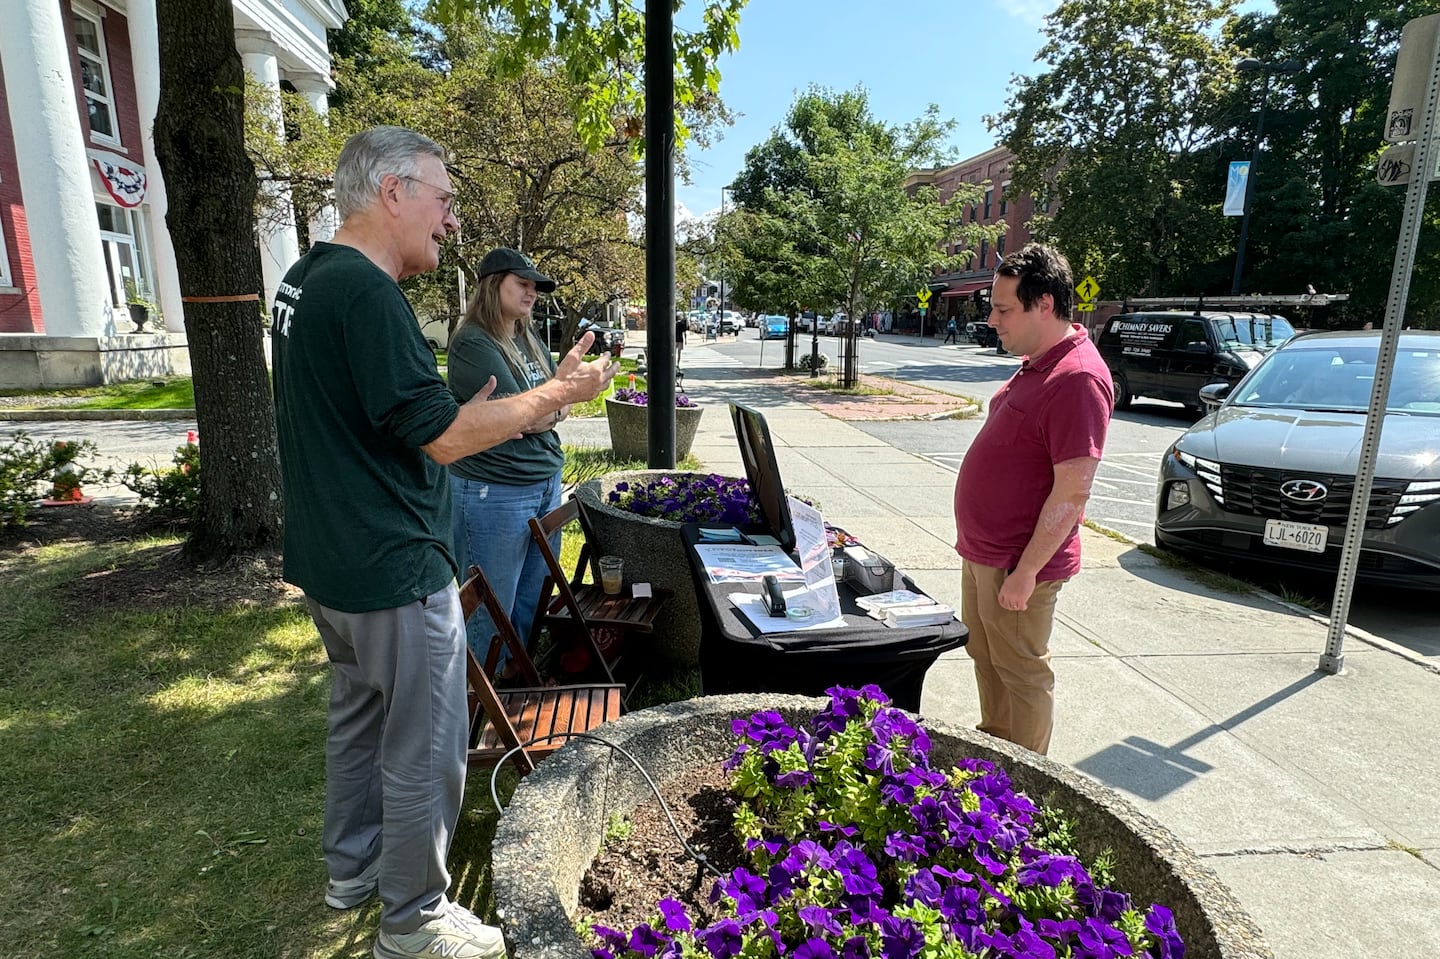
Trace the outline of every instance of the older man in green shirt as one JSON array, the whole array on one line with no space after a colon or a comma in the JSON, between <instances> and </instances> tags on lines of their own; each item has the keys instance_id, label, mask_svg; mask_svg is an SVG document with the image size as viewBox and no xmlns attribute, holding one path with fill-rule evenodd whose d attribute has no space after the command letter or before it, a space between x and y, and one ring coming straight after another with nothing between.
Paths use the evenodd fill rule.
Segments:
<instances>
[{"instance_id":1,"label":"older man in green shirt","mask_svg":"<svg viewBox=\"0 0 1440 959\"><path fill-rule=\"evenodd\" d=\"M501 934L449 899L446 861L463 793L467 731L463 626L450 541L451 507L444 465L513 437L528 423L600 394L615 374L608 357L585 363L586 338L561 361L555 377L539 388L492 402L493 381L462 406L445 387L398 281L437 267L441 243L459 228L442 148L419 134L398 127L378 127L351 137L337 161L334 196L343 224L330 243L318 243L288 271L272 310L273 373L285 514L285 579L301 588L332 663L323 854L331 877L325 900L335 908L352 908L378 890L383 908L374 954L379 959L440 955L464 959L494 959L505 952Z\"/></svg>"}]
</instances>

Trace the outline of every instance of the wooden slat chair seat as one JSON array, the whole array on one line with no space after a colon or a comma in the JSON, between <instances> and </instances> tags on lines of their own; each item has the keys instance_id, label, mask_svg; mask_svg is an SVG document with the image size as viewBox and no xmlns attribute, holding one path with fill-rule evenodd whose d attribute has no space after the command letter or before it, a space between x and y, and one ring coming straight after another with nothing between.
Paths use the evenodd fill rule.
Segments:
<instances>
[{"instance_id":1,"label":"wooden slat chair seat","mask_svg":"<svg viewBox=\"0 0 1440 959\"><path fill-rule=\"evenodd\" d=\"M488 673L467 645L467 699L471 724L467 764L481 768L493 767L513 748L513 763L522 774L532 771L536 763L565 744L566 738L544 738L558 734L588 732L621 714L623 686L619 684L540 686L539 675L505 610L500 605L479 567L472 566L460 590L462 607L466 620L484 604L497 628L496 638L506 645L532 687L496 690L493 673Z\"/></svg>"},{"instance_id":2,"label":"wooden slat chair seat","mask_svg":"<svg viewBox=\"0 0 1440 959\"><path fill-rule=\"evenodd\" d=\"M600 584L598 569L591 568L593 583L583 583L584 574L595 559L585 518L577 500L572 498L544 516L529 520L532 538L539 549L548 569L539 604L540 615L536 617L532 640L542 625L549 626L555 634L570 629L580 636L591 656L602 668L607 680L616 682L614 670L619 663L616 645L623 646L623 637L629 633L653 633L656 618L672 594L668 589L654 588L652 596L636 598L630 595L628 589L619 595L607 595ZM550 544L550 538L556 532L578 518L585 537L574 572L568 578ZM610 642L612 635L620 637L620 644Z\"/></svg>"}]
</instances>

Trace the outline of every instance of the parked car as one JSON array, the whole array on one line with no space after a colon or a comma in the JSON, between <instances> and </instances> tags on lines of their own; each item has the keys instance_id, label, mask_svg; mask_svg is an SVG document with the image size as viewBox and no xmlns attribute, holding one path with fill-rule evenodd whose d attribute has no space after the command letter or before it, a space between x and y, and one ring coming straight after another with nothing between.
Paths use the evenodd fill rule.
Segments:
<instances>
[{"instance_id":1,"label":"parked car","mask_svg":"<svg viewBox=\"0 0 1440 959\"><path fill-rule=\"evenodd\" d=\"M987 321L982 319L968 322L965 328L967 336L975 343L982 347L1000 349L1000 342L998 334L994 328L989 326Z\"/></svg>"},{"instance_id":2,"label":"parked car","mask_svg":"<svg viewBox=\"0 0 1440 959\"><path fill-rule=\"evenodd\" d=\"M582 319L577 326L576 337L593 330L596 336L589 353L596 355L602 352L618 353L624 346L627 332L621 327L612 327L587 319Z\"/></svg>"},{"instance_id":3,"label":"parked car","mask_svg":"<svg viewBox=\"0 0 1440 959\"><path fill-rule=\"evenodd\" d=\"M810 333L814 331L817 320L816 312L807 310L800 313L797 319L797 331L803 333Z\"/></svg>"},{"instance_id":4,"label":"parked car","mask_svg":"<svg viewBox=\"0 0 1440 959\"><path fill-rule=\"evenodd\" d=\"M781 315L768 315L763 318L760 328L760 339L784 339L788 331L789 321L788 317Z\"/></svg>"},{"instance_id":5,"label":"parked car","mask_svg":"<svg viewBox=\"0 0 1440 959\"><path fill-rule=\"evenodd\" d=\"M1161 311L1119 314L1107 321L1096 345L1111 372L1116 409L1126 409L1136 395L1178 402L1199 410L1198 391L1204 385L1221 382L1235 384L1269 352L1296 333L1285 317L1253 313Z\"/></svg>"},{"instance_id":6,"label":"parked car","mask_svg":"<svg viewBox=\"0 0 1440 959\"><path fill-rule=\"evenodd\" d=\"M1199 399L1215 408L1177 439L1162 460L1156 511L1155 542L1176 551L1331 572L1337 571L1382 332L1303 333L1271 352L1236 387L1225 382L1204 386ZM1394 368L1359 561L1359 579L1383 584L1440 589L1440 332L1403 332Z\"/></svg>"},{"instance_id":7,"label":"parked car","mask_svg":"<svg viewBox=\"0 0 1440 959\"><path fill-rule=\"evenodd\" d=\"M740 326L740 320L738 314L733 311L726 311L720 313L718 318L719 330L720 334L730 335L738 333Z\"/></svg>"}]
</instances>

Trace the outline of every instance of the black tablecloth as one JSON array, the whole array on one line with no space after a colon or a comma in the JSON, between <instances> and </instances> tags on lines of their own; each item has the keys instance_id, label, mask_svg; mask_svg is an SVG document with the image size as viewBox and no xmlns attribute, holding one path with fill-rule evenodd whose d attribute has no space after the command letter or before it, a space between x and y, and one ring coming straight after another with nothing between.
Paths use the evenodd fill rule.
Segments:
<instances>
[{"instance_id":1,"label":"black tablecloth","mask_svg":"<svg viewBox=\"0 0 1440 959\"><path fill-rule=\"evenodd\" d=\"M782 692L818 695L832 685L860 686L875 683L900 707L918 711L925 672L941 653L962 646L969 637L965 626L956 619L939 626L891 628L872 618L855 605L856 595L849 582L838 585L845 627L763 634L729 602L728 595L738 592L761 593L760 583L711 583L694 545L700 542L700 524L685 524L681 529L698 597L702 629L700 649L701 680L704 693L755 692ZM912 581L897 572L896 588L917 590Z\"/></svg>"}]
</instances>

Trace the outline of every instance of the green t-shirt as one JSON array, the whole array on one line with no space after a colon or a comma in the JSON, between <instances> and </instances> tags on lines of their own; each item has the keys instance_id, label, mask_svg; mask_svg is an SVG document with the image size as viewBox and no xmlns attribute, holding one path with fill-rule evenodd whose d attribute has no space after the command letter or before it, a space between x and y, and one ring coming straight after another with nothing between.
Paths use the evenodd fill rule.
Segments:
<instances>
[{"instance_id":1,"label":"green t-shirt","mask_svg":"<svg viewBox=\"0 0 1440 959\"><path fill-rule=\"evenodd\" d=\"M498 399L524 392L543 383L552 376L556 365L547 351L539 356L529 356L522 347L521 351L528 361L523 378L519 377L489 333L473 323L465 323L457 330L448 347L448 379L450 390L459 403L467 402L493 375L496 379L496 387L490 398ZM529 485L551 479L563 466L563 454L557 433L553 429L510 440L451 464L450 469L456 475L481 482L517 486Z\"/></svg>"},{"instance_id":2,"label":"green t-shirt","mask_svg":"<svg viewBox=\"0 0 1440 959\"><path fill-rule=\"evenodd\" d=\"M458 407L436 369L413 312L396 282L356 249L321 242L291 267L278 290L272 315L273 381L284 505L284 577L317 602L348 613L400 607L438 591L457 574L451 546L451 503L445 470L419 448L439 437L457 417Z\"/></svg>"}]
</instances>

